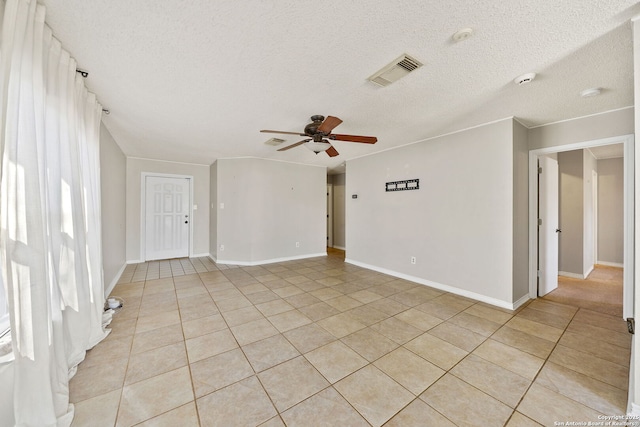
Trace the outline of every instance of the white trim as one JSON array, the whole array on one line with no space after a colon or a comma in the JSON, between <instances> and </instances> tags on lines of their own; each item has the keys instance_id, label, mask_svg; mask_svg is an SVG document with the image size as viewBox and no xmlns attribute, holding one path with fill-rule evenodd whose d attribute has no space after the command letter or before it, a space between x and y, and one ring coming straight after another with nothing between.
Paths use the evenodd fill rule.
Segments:
<instances>
[{"instance_id":1,"label":"white trim","mask_svg":"<svg viewBox=\"0 0 640 427\"><path fill-rule=\"evenodd\" d=\"M193 254L188 257L190 258L195 258L210 257L210 254L208 253L203 253L199 254Z\"/></svg>"},{"instance_id":2,"label":"white trim","mask_svg":"<svg viewBox=\"0 0 640 427\"><path fill-rule=\"evenodd\" d=\"M146 261L140 260L128 260L127 259L126 264L130 265L131 264L136 264L143 263Z\"/></svg>"},{"instance_id":3,"label":"white trim","mask_svg":"<svg viewBox=\"0 0 640 427\"><path fill-rule=\"evenodd\" d=\"M624 143L624 260L623 287L624 291L623 318L633 317L634 305L634 284L633 280L634 268L634 244L633 240L634 230L634 134L628 134L619 136L542 148L529 151L529 296L533 299L537 298L537 256L538 252L537 231L537 210L538 206L537 191L537 161L539 156L548 154L620 143Z\"/></svg>"},{"instance_id":4,"label":"white trim","mask_svg":"<svg viewBox=\"0 0 640 427\"><path fill-rule=\"evenodd\" d=\"M105 289L105 299L108 297L117 284L121 277L128 263L125 263L120 269L119 271L111 282Z\"/></svg>"},{"instance_id":5,"label":"white trim","mask_svg":"<svg viewBox=\"0 0 640 427\"><path fill-rule=\"evenodd\" d=\"M337 249L341 250L346 251L346 247L339 246L335 246L334 244L333 248L336 249Z\"/></svg>"},{"instance_id":6,"label":"white trim","mask_svg":"<svg viewBox=\"0 0 640 427\"><path fill-rule=\"evenodd\" d=\"M589 276L594 269L594 265L591 265L585 272L583 276L585 279Z\"/></svg>"},{"instance_id":7,"label":"white trim","mask_svg":"<svg viewBox=\"0 0 640 427\"><path fill-rule=\"evenodd\" d=\"M134 156L129 156L131 157L127 157L127 159L132 159L148 161L159 162L171 163L178 164L192 165L201 166L210 166L210 164L204 164L188 162L173 161L156 159L138 157ZM159 174L157 175L161 175L163 174Z\"/></svg>"},{"instance_id":8,"label":"white trim","mask_svg":"<svg viewBox=\"0 0 640 427\"><path fill-rule=\"evenodd\" d=\"M327 256L326 252L322 253L299 255L288 257L276 258L263 260L253 261L247 261L225 260L216 260L216 258L211 255L209 255L216 264L229 265L249 266L253 266L283 262L303 259L321 257Z\"/></svg>"},{"instance_id":9,"label":"white trim","mask_svg":"<svg viewBox=\"0 0 640 427\"><path fill-rule=\"evenodd\" d=\"M187 256L190 257L193 252L193 234L194 216L193 212L194 190L194 176L190 175L173 174L150 172L141 172L141 183L140 202L141 206L140 213L140 254L139 252L140 259L146 260L146 177L159 177L181 179L187 179L189 182L189 202L188 206L189 218L189 233L188 252Z\"/></svg>"},{"instance_id":10,"label":"white trim","mask_svg":"<svg viewBox=\"0 0 640 427\"><path fill-rule=\"evenodd\" d=\"M304 166L310 166L328 169L328 166L324 165L320 165L308 163L304 163L284 160L270 158L266 158L253 156L234 156L231 157L216 158L212 164L219 160L224 160L247 159L253 159L278 162L292 164Z\"/></svg>"},{"instance_id":11,"label":"white trim","mask_svg":"<svg viewBox=\"0 0 640 427\"><path fill-rule=\"evenodd\" d=\"M560 276L572 278L577 279L584 279L585 277L585 276L581 274L568 272L562 271L558 271L558 275Z\"/></svg>"},{"instance_id":12,"label":"white trim","mask_svg":"<svg viewBox=\"0 0 640 427\"><path fill-rule=\"evenodd\" d=\"M600 265L604 266L613 267L624 268L624 264L622 263L610 262L597 260L596 265Z\"/></svg>"},{"instance_id":13,"label":"white trim","mask_svg":"<svg viewBox=\"0 0 640 427\"><path fill-rule=\"evenodd\" d=\"M511 303L494 298L448 285L430 281L422 278L405 274L346 258L345 262L364 268L413 282L433 288L490 304L502 308L513 310L529 299L528 294L521 298L515 303Z\"/></svg>"},{"instance_id":14,"label":"white trim","mask_svg":"<svg viewBox=\"0 0 640 427\"><path fill-rule=\"evenodd\" d=\"M631 412L627 414L629 415L631 419L636 419L640 418L640 405L637 404L632 402L630 406L631 406Z\"/></svg>"}]
</instances>

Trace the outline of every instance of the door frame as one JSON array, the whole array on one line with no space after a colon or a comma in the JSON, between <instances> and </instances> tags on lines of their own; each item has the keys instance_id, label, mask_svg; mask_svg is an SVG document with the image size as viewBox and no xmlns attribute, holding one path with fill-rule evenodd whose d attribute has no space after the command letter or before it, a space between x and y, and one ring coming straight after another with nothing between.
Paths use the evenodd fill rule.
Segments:
<instances>
[{"instance_id":1,"label":"door frame","mask_svg":"<svg viewBox=\"0 0 640 427\"><path fill-rule=\"evenodd\" d=\"M326 246L332 248L333 248L333 184L327 182L327 206L326 210L327 210L326 214L327 224L327 233Z\"/></svg>"},{"instance_id":2,"label":"door frame","mask_svg":"<svg viewBox=\"0 0 640 427\"><path fill-rule=\"evenodd\" d=\"M194 222L193 209L193 202L194 198L193 189L193 181L194 177L191 175L185 175L149 172L141 172L141 193L140 202L141 206L140 211L140 259L142 262L146 262L146 178L149 177L174 178L179 179L187 179L189 187L189 202L188 206L189 218L189 229L188 236L189 240L188 245L188 256L192 258L193 252L193 226Z\"/></svg>"},{"instance_id":3,"label":"door frame","mask_svg":"<svg viewBox=\"0 0 640 427\"><path fill-rule=\"evenodd\" d=\"M537 298L537 256L538 252L537 227L538 192L537 187L537 160L541 155L620 143L624 143L624 211L623 225L624 229L623 290L623 319L634 317L634 286L633 282L634 274L634 156L634 134L620 136L548 147L529 151L529 296L532 300Z\"/></svg>"}]
</instances>

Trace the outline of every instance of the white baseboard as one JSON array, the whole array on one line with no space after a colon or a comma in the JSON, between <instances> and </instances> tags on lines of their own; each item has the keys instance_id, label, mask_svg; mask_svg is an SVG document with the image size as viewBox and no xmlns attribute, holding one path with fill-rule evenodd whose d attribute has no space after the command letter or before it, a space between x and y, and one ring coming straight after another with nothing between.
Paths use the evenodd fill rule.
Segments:
<instances>
[{"instance_id":1,"label":"white baseboard","mask_svg":"<svg viewBox=\"0 0 640 427\"><path fill-rule=\"evenodd\" d=\"M623 263L619 263L603 261L597 261L596 264L599 265L613 267L624 268L624 264Z\"/></svg>"},{"instance_id":2,"label":"white baseboard","mask_svg":"<svg viewBox=\"0 0 640 427\"><path fill-rule=\"evenodd\" d=\"M639 405L635 403L631 403L631 411L626 415L629 415L631 420L638 420L640 417L640 405Z\"/></svg>"},{"instance_id":3,"label":"white baseboard","mask_svg":"<svg viewBox=\"0 0 640 427\"><path fill-rule=\"evenodd\" d=\"M580 274L568 272L560 271L558 273L559 277L560 276L578 279L584 279L584 276Z\"/></svg>"},{"instance_id":4,"label":"white baseboard","mask_svg":"<svg viewBox=\"0 0 640 427\"><path fill-rule=\"evenodd\" d=\"M236 265L245 266L254 266L259 265L276 263L296 260L319 257L327 256L326 252L321 253L298 255L290 257L275 258L263 260L251 261L243 261L231 260L217 259L210 255L209 256L213 259L215 263L220 264Z\"/></svg>"},{"instance_id":5,"label":"white baseboard","mask_svg":"<svg viewBox=\"0 0 640 427\"><path fill-rule=\"evenodd\" d=\"M379 267L367 264L347 258L345 262L385 274L427 286L447 292L479 301L510 310L514 310L529 299L528 295L524 296L514 303L512 303L462 289L447 285L431 281L418 277L405 274Z\"/></svg>"},{"instance_id":6,"label":"white baseboard","mask_svg":"<svg viewBox=\"0 0 640 427\"><path fill-rule=\"evenodd\" d=\"M127 259L126 264L136 264L143 263L146 261L142 260L128 260Z\"/></svg>"},{"instance_id":7,"label":"white baseboard","mask_svg":"<svg viewBox=\"0 0 640 427\"><path fill-rule=\"evenodd\" d=\"M594 265L591 265L589 269L587 269L587 272L586 270L583 276L585 279L589 276L594 269Z\"/></svg>"},{"instance_id":8,"label":"white baseboard","mask_svg":"<svg viewBox=\"0 0 640 427\"><path fill-rule=\"evenodd\" d=\"M199 254L194 254L190 255L190 258L197 258L206 257L210 257L210 254L208 253L201 253Z\"/></svg>"},{"instance_id":9,"label":"white baseboard","mask_svg":"<svg viewBox=\"0 0 640 427\"><path fill-rule=\"evenodd\" d=\"M334 244L333 248L336 249L337 249L341 250L346 251L346 247L339 246L335 246Z\"/></svg>"},{"instance_id":10,"label":"white baseboard","mask_svg":"<svg viewBox=\"0 0 640 427\"><path fill-rule=\"evenodd\" d=\"M111 282L105 289L105 299L109 296L111 292L114 288L120 279L128 263L128 262L124 264Z\"/></svg>"}]
</instances>

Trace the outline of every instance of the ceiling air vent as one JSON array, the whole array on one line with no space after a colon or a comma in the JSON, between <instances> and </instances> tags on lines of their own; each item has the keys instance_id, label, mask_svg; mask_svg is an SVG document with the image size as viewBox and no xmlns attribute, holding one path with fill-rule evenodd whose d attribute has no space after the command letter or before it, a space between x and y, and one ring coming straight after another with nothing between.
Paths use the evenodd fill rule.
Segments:
<instances>
[{"instance_id":1,"label":"ceiling air vent","mask_svg":"<svg viewBox=\"0 0 640 427\"><path fill-rule=\"evenodd\" d=\"M276 146L284 142L285 141L284 139L276 138L272 138L266 141L265 140L265 144L273 146Z\"/></svg>"},{"instance_id":2,"label":"ceiling air vent","mask_svg":"<svg viewBox=\"0 0 640 427\"><path fill-rule=\"evenodd\" d=\"M368 78L368 80L380 86L387 86L392 83L411 72L423 66L423 64L415 59L406 54L404 54Z\"/></svg>"}]
</instances>

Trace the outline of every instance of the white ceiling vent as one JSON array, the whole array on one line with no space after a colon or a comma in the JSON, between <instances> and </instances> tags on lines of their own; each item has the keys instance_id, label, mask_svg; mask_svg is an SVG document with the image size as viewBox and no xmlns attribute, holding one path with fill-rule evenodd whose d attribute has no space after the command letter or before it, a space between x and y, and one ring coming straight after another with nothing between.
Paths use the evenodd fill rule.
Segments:
<instances>
[{"instance_id":1,"label":"white ceiling vent","mask_svg":"<svg viewBox=\"0 0 640 427\"><path fill-rule=\"evenodd\" d=\"M423 64L415 59L406 54L404 54L368 78L368 80L380 86L387 86L408 74L409 73L423 66Z\"/></svg>"},{"instance_id":2,"label":"white ceiling vent","mask_svg":"<svg viewBox=\"0 0 640 427\"><path fill-rule=\"evenodd\" d=\"M284 142L285 141L284 139L276 138L272 138L266 141L265 140L265 144L273 146L276 146Z\"/></svg>"}]
</instances>

